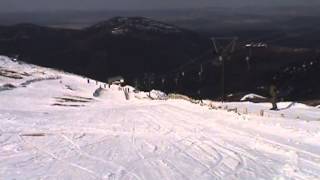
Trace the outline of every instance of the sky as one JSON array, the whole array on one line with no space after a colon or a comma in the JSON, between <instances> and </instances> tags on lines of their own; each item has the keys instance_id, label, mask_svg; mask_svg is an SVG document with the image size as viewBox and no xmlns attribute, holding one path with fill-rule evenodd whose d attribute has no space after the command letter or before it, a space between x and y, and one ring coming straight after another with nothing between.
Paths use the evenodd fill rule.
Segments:
<instances>
[{"instance_id":1,"label":"sky","mask_svg":"<svg viewBox=\"0 0 320 180\"><path fill-rule=\"evenodd\" d=\"M311 5L320 4L319 0L0 0L0 12L35 11L60 10L125 10L150 9L189 8L211 7L218 6L240 7L241 6L281 6L298 5L296 4L305 5Z\"/></svg>"}]
</instances>

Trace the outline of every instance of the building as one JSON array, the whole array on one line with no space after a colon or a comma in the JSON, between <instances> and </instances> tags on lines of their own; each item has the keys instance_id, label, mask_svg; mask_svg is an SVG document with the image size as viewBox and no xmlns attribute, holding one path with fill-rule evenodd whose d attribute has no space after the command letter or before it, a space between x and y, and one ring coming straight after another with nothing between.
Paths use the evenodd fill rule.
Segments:
<instances>
[{"instance_id":1,"label":"building","mask_svg":"<svg viewBox=\"0 0 320 180\"><path fill-rule=\"evenodd\" d=\"M108 82L109 86L113 84L120 85L121 85L125 82L123 77L121 76L114 76L116 77L112 77L108 78Z\"/></svg>"}]
</instances>

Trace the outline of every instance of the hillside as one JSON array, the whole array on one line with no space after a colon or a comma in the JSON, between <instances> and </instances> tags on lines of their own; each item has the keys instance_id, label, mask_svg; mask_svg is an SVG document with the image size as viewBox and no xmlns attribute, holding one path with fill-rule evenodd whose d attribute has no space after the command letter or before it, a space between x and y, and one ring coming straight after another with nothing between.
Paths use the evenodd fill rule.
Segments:
<instances>
[{"instance_id":1,"label":"hillside","mask_svg":"<svg viewBox=\"0 0 320 180\"><path fill-rule=\"evenodd\" d=\"M19 55L21 60L43 66L55 68L86 76L106 82L107 78L118 75L124 76L128 84L138 87L143 90L160 89L166 92L176 92L199 98L219 99L222 94L221 86L222 82L222 66L213 50L212 43L209 38L201 34L172 25L147 18L139 17L115 17L80 30L50 28L29 24L21 24L13 26L0 26L0 53L11 56ZM269 97L268 88L272 83L276 84L281 92L281 98L294 101L316 100L320 99L318 79L312 77L320 77L320 51L315 49L282 47L278 45L271 45L264 49L255 49L250 52L244 44L256 35L252 35L238 41L234 54L225 54L225 95L256 93ZM289 75L286 70L295 67L300 67L313 61L313 66L302 71L292 71ZM238 100L242 97L237 96L229 99ZM278 35L271 34L280 42ZM303 34L300 34L298 40L304 38ZM250 54L250 62L245 61ZM201 70L201 77L198 75Z\"/></svg>"},{"instance_id":2,"label":"hillside","mask_svg":"<svg viewBox=\"0 0 320 180\"><path fill-rule=\"evenodd\" d=\"M116 17L81 30L71 30L50 28L33 25L18 25L14 26L0 27L0 52L7 55L18 54L25 61L49 67L53 67L62 69L80 74L87 75L105 81L107 77L121 74L127 76L131 75L136 76L141 75L145 72L165 72L182 64L191 58L195 57L208 50L211 44L209 40L194 32L182 29L146 18L138 17L126 18L120 17Z\"/></svg>"},{"instance_id":3,"label":"hillside","mask_svg":"<svg viewBox=\"0 0 320 180\"><path fill-rule=\"evenodd\" d=\"M275 179L319 179L320 145L318 140L320 135L319 109L299 104L287 106L289 104L278 104L285 109L273 113L266 110L270 108L270 104L233 103L224 105L248 109L249 114L227 112L221 109L213 109L183 100L150 100L143 92L137 93L130 92L130 100L125 100L123 92L116 85L109 88L104 88L104 83L90 79L88 85L87 78L33 65L12 61L5 57L0 57L0 178L7 179L142 179ZM265 110L267 116L261 117L253 114L261 109ZM100 96L94 97L93 94L101 86ZM204 102L210 103L212 107L222 106L217 102ZM299 113L298 120L295 113Z\"/></svg>"}]
</instances>

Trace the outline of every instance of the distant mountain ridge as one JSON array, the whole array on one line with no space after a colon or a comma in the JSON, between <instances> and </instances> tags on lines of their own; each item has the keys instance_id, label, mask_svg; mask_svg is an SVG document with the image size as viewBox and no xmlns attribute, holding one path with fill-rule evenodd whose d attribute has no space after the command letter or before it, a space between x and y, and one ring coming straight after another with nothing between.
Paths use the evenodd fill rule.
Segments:
<instances>
[{"instance_id":1,"label":"distant mountain ridge","mask_svg":"<svg viewBox=\"0 0 320 180\"><path fill-rule=\"evenodd\" d=\"M104 21L96 24L85 29L88 30L109 30L110 33L114 34L118 34L117 32L129 33L132 32L149 32L170 34L171 33L179 33L183 31L181 28L161 22L150 19L149 18L133 17L127 18L129 17L114 17L107 21Z\"/></svg>"},{"instance_id":2,"label":"distant mountain ridge","mask_svg":"<svg viewBox=\"0 0 320 180\"><path fill-rule=\"evenodd\" d=\"M199 55L210 48L211 44L210 40L194 32L147 18L139 17L116 17L81 30L58 29L45 27L29 24L20 24L12 26L4 26L0 27L0 53L5 54L19 54L21 58L32 63L63 69L80 74L84 74L104 81L109 76L121 74L127 74L131 76L140 76L147 72L166 72Z\"/></svg>"}]
</instances>

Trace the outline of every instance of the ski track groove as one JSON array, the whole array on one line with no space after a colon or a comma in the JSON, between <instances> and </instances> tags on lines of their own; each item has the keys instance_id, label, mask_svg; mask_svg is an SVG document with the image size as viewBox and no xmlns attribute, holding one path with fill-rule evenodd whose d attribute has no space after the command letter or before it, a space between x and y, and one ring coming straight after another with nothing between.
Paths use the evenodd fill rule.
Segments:
<instances>
[{"instance_id":1,"label":"ski track groove","mask_svg":"<svg viewBox=\"0 0 320 180\"><path fill-rule=\"evenodd\" d=\"M31 143L29 143L26 141L20 136L19 137L23 143L27 145L27 146L29 145L32 149L36 149L37 151L42 152L45 154L49 155L50 156L54 159L65 163L71 166L72 167L74 167L85 172L86 172L92 176L96 178L98 178L98 177L95 172L87 168L74 163L72 163L65 161L62 159L61 159L52 153L48 151L44 150L44 148L40 148L36 146Z\"/></svg>"},{"instance_id":2,"label":"ski track groove","mask_svg":"<svg viewBox=\"0 0 320 180\"><path fill-rule=\"evenodd\" d=\"M184 154L191 159L196 162L201 166L205 168L206 170L201 173L205 173L208 172L212 177L216 178L218 176L212 172L214 168L213 168L206 164L202 162L198 159L196 158L192 155L186 152L195 145L199 146L196 143L192 142L190 146L188 146L184 149L179 148L177 144L173 143L171 143L171 146L177 148L179 152ZM235 160L237 160L240 159L239 164L239 166L234 170L236 171L230 174L233 175L235 174L242 168L244 161L241 157L237 152L234 152L234 154L238 155L239 158ZM222 163L223 159L222 155L218 152L221 159L216 163L216 167L217 166ZM149 115L150 120L154 122L154 117L153 117ZM183 139L181 141L187 140L187 138ZM231 168L230 168L231 170L233 169Z\"/></svg>"},{"instance_id":3,"label":"ski track groove","mask_svg":"<svg viewBox=\"0 0 320 180\"><path fill-rule=\"evenodd\" d=\"M68 142L75 147L76 147L77 151L76 152L81 156L82 156L86 157L95 161L99 161L105 164L112 164L114 166L118 166L118 169L124 170L127 173L129 173L135 176L135 177L140 177L138 176L131 171L129 171L123 166L116 164L115 163L111 161L107 161L101 158L94 156L91 155L86 152L82 151L80 146L75 143L69 138L64 135L61 135L61 137L62 137ZM141 178L137 178L139 179Z\"/></svg>"}]
</instances>

